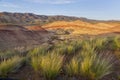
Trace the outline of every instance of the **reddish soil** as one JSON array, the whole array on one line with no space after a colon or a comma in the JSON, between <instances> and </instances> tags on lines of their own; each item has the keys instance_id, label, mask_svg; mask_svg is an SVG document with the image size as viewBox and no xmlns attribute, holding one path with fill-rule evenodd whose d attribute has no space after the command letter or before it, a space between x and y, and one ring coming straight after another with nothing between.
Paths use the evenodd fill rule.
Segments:
<instances>
[{"instance_id":1,"label":"reddish soil","mask_svg":"<svg viewBox=\"0 0 120 80\"><path fill-rule=\"evenodd\" d=\"M36 30L30 30L21 26L10 26L12 25L8 26L10 25L5 26L1 25L0 28L0 42L1 46L0 44L0 49L11 49L15 48L17 49L21 49L21 46L23 49L23 47L27 49L32 48L36 46L38 46L47 41L48 41L48 37L50 36L49 32L48 32L45 30L41 28L42 29Z\"/></svg>"},{"instance_id":2,"label":"reddish soil","mask_svg":"<svg viewBox=\"0 0 120 80\"><path fill-rule=\"evenodd\" d=\"M29 30L36 31L47 31L45 29L40 26L29 26L31 27L25 27Z\"/></svg>"}]
</instances>

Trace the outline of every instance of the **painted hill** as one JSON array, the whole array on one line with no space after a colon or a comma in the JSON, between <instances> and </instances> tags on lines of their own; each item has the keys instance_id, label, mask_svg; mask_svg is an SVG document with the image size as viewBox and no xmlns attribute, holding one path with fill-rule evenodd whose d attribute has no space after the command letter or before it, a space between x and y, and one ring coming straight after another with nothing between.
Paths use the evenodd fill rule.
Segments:
<instances>
[{"instance_id":1,"label":"painted hill","mask_svg":"<svg viewBox=\"0 0 120 80\"><path fill-rule=\"evenodd\" d=\"M44 25L43 27L48 30L50 31L51 30L55 30L59 29L68 30L70 29L73 30L73 34L86 34L95 35L109 33L120 32L120 25L119 27L120 24L115 23L117 24L112 24L104 22L102 23L103 22L99 23L94 23L94 24L78 20L76 21L70 21L72 22L64 21L58 21Z\"/></svg>"}]
</instances>

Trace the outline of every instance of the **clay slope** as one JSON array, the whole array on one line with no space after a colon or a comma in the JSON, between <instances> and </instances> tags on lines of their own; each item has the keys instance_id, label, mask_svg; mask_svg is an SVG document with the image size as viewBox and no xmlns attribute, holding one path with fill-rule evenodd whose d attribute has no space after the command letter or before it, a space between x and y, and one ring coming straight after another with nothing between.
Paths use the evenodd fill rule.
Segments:
<instances>
[{"instance_id":1,"label":"clay slope","mask_svg":"<svg viewBox=\"0 0 120 80\"><path fill-rule=\"evenodd\" d=\"M12 48L18 49L22 49L26 48L28 49L39 45L44 42L48 40L49 33L45 30L44 29L35 31L33 30L29 30L26 28L19 26L15 25L13 26L9 25L5 26L7 25L1 25L0 28L0 48L1 50L8 49L14 49Z\"/></svg>"},{"instance_id":2,"label":"clay slope","mask_svg":"<svg viewBox=\"0 0 120 80\"><path fill-rule=\"evenodd\" d=\"M51 23L48 24L43 26L43 28L44 26L46 30L53 30L62 29L66 30L71 29L73 30L73 34L85 34L96 35L100 34L113 33L117 32L118 34L120 31L120 25L119 27L120 24L111 24L103 22L104 23L100 22L102 23L96 23L92 24L87 22L82 22L84 21L76 20L78 21L73 21L69 22L65 21L58 21Z\"/></svg>"}]
</instances>

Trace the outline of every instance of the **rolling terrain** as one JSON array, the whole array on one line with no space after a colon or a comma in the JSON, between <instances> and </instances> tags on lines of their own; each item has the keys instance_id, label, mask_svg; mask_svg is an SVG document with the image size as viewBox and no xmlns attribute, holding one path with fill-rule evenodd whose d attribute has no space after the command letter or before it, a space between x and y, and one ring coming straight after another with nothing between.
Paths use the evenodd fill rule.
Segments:
<instances>
[{"instance_id":1,"label":"rolling terrain","mask_svg":"<svg viewBox=\"0 0 120 80\"><path fill-rule=\"evenodd\" d=\"M43 26L44 27L46 28L44 29L51 30L55 30L59 29L68 30L72 30L72 34L83 34L96 35L100 34L113 33L120 33L120 24L115 23L117 24L104 23L106 22L100 23L102 22L93 24L86 22L85 22L78 20L80 21L73 21L69 22L65 21L58 21L51 23L48 24Z\"/></svg>"},{"instance_id":2,"label":"rolling terrain","mask_svg":"<svg viewBox=\"0 0 120 80\"><path fill-rule=\"evenodd\" d=\"M119 35L120 31L120 21L112 21L114 20L107 21L93 20L85 18L72 17L66 16L52 16L38 15L30 13L17 13L1 12L0 15L0 47L1 49L18 48L18 49L22 47L28 48L31 46L37 46L44 42L51 41L54 35L58 34L60 34L56 36L60 37L59 36L63 38L67 35L67 37L75 38L76 35L80 36L83 35L94 35L92 36L102 35L106 36L107 35Z\"/></svg>"},{"instance_id":3,"label":"rolling terrain","mask_svg":"<svg viewBox=\"0 0 120 80\"><path fill-rule=\"evenodd\" d=\"M15 13L1 12L0 15L0 80L7 80L5 79L12 80L120 80L120 21L116 21L112 20L108 21L101 20L93 20L85 18L72 17L66 16L52 16L38 15L30 13Z\"/></svg>"}]
</instances>

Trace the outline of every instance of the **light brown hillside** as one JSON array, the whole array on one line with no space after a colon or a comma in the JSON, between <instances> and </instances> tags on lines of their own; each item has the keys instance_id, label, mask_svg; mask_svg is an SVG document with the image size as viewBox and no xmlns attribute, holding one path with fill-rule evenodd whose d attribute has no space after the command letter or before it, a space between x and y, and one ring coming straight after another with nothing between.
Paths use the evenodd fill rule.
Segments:
<instances>
[{"instance_id":1,"label":"light brown hillside","mask_svg":"<svg viewBox=\"0 0 120 80\"><path fill-rule=\"evenodd\" d=\"M90 24L92 23L85 22L78 20L77 21L73 21L69 22L65 21L58 21L51 23L48 24L43 26L46 30L55 30L60 28L61 29L65 29L63 30L69 29L73 29L74 30L73 34L86 34L95 35L107 33L120 32L120 27L119 26L120 24L116 24L102 23Z\"/></svg>"}]
</instances>

